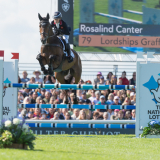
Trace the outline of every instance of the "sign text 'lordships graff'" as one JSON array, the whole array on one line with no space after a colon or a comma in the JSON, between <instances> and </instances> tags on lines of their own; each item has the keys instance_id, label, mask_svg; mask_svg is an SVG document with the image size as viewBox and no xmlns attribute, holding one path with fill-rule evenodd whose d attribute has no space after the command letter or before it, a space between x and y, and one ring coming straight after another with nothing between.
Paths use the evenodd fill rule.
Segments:
<instances>
[{"instance_id":1,"label":"sign text 'lordships graff'","mask_svg":"<svg viewBox=\"0 0 160 160\"><path fill-rule=\"evenodd\" d=\"M92 35L79 35L79 46L86 46L103 47L136 47L153 48L160 48L160 37L150 37L126 36L110 36Z\"/></svg>"}]
</instances>

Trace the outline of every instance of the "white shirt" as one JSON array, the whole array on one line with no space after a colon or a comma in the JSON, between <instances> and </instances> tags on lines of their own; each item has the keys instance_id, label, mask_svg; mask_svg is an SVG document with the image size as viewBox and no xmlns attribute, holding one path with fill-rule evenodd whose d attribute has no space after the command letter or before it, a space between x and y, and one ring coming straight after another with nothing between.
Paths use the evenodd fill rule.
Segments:
<instances>
[{"instance_id":1,"label":"white shirt","mask_svg":"<svg viewBox=\"0 0 160 160\"><path fill-rule=\"evenodd\" d=\"M35 82L43 83L43 81L40 77L39 79L35 78Z\"/></svg>"},{"instance_id":2,"label":"white shirt","mask_svg":"<svg viewBox=\"0 0 160 160\"><path fill-rule=\"evenodd\" d=\"M106 120L110 120L111 116L114 115L114 111L112 111L111 115L108 111L108 119Z\"/></svg>"},{"instance_id":3,"label":"white shirt","mask_svg":"<svg viewBox=\"0 0 160 160\"><path fill-rule=\"evenodd\" d=\"M96 97L91 97L89 99L92 103L95 99L96 101Z\"/></svg>"}]
</instances>

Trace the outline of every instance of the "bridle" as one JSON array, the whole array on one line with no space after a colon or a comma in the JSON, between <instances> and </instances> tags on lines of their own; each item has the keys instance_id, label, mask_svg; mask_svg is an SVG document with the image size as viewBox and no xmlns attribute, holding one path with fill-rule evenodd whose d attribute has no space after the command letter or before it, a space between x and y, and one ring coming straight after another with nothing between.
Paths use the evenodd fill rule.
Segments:
<instances>
[{"instance_id":1,"label":"bridle","mask_svg":"<svg viewBox=\"0 0 160 160\"><path fill-rule=\"evenodd\" d=\"M49 25L48 33L44 32L43 32L39 34L45 36L45 37L40 39L42 43L42 44L46 44L48 38L52 37L53 36L49 36L49 31L51 27L48 21L44 21L40 22L40 29L42 27L43 29L45 25L46 26L48 23Z\"/></svg>"}]
</instances>

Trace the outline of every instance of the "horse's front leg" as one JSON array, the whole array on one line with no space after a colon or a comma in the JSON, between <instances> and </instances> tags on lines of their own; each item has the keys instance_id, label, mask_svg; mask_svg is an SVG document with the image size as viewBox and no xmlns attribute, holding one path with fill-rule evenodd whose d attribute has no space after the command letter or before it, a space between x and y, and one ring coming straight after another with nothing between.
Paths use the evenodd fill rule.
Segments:
<instances>
[{"instance_id":1,"label":"horse's front leg","mask_svg":"<svg viewBox=\"0 0 160 160\"><path fill-rule=\"evenodd\" d=\"M43 63L44 62L42 62L44 57L41 56L41 53L39 53L36 58L38 60L41 67L41 72L42 70L45 76L46 74L47 76L48 72L45 67Z\"/></svg>"},{"instance_id":2,"label":"horse's front leg","mask_svg":"<svg viewBox=\"0 0 160 160\"><path fill-rule=\"evenodd\" d=\"M54 75L53 66L52 64L55 57L54 55L50 55L49 58L48 70L48 74L52 76Z\"/></svg>"}]
</instances>

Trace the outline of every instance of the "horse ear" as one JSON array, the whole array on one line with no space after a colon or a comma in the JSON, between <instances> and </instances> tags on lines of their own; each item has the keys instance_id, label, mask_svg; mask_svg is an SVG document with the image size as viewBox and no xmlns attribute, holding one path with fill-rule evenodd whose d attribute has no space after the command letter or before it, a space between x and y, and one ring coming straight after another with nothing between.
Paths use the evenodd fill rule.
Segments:
<instances>
[{"instance_id":1,"label":"horse ear","mask_svg":"<svg viewBox=\"0 0 160 160\"><path fill-rule=\"evenodd\" d=\"M38 12L38 16L40 21L43 20L43 19L39 13Z\"/></svg>"},{"instance_id":2,"label":"horse ear","mask_svg":"<svg viewBox=\"0 0 160 160\"><path fill-rule=\"evenodd\" d=\"M47 13L47 17L46 17L49 21L50 15L49 17L49 13Z\"/></svg>"}]
</instances>

